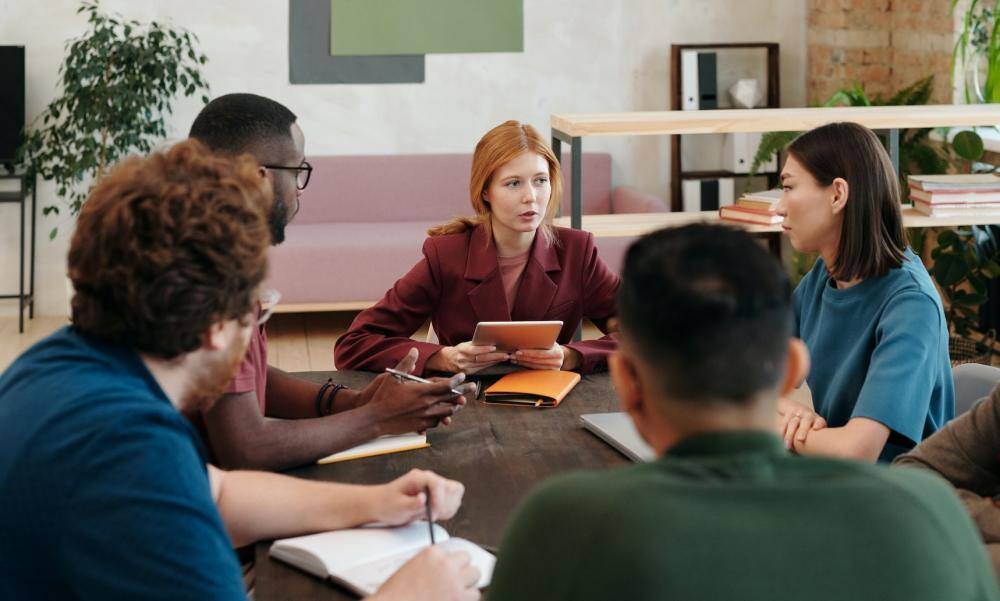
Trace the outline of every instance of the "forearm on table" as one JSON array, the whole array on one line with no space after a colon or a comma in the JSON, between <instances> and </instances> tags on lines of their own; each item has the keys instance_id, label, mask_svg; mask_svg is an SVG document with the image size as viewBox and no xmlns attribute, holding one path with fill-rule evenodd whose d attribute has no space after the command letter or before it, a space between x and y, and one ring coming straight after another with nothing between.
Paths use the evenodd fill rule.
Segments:
<instances>
[{"instance_id":1,"label":"forearm on table","mask_svg":"<svg viewBox=\"0 0 1000 601\"><path fill-rule=\"evenodd\" d=\"M427 358L424 364L424 370L438 372L450 373L454 371L454 368L448 358L446 349L451 347L442 347Z\"/></svg>"},{"instance_id":2,"label":"forearm on table","mask_svg":"<svg viewBox=\"0 0 1000 601\"><path fill-rule=\"evenodd\" d=\"M267 416L291 419L299 419L317 416L315 409L315 397L320 388L321 384L295 377L280 369L272 366L268 366L265 412Z\"/></svg>"},{"instance_id":3,"label":"forearm on table","mask_svg":"<svg viewBox=\"0 0 1000 601\"><path fill-rule=\"evenodd\" d=\"M378 436L377 425L370 411L362 407L321 418L294 420L262 419L257 423L241 425L228 424L223 432L213 432L212 441L216 456L223 467L237 469L279 470L310 463L328 455L358 445Z\"/></svg>"},{"instance_id":4,"label":"forearm on table","mask_svg":"<svg viewBox=\"0 0 1000 601\"><path fill-rule=\"evenodd\" d=\"M829 427L809 432L805 441L794 440L794 449L797 453L805 455L817 455L873 462L877 461L888 438L889 428L876 421L865 418L853 418L843 427Z\"/></svg>"},{"instance_id":5,"label":"forearm on table","mask_svg":"<svg viewBox=\"0 0 1000 601\"><path fill-rule=\"evenodd\" d=\"M215 501L234 546L238 547L258 541L352 527L372 521L370 496L372 487L303 480L282 475L256 471L225 471L209 466Z\"/></svg>"},{"instance_id":6,"label":"forearm on table","mask_svg":"<svg viewBox=\"0 0 1000 601\"><path fill-rule=\"evenodd\" d=\"M269 366L265 410L267 416L288 419L317 418L316 405L316 397L320 390L322 384L294 376L276 367ZM354 408L353 401L357 395L342 388L333 398L332 413ZM330 392L325 390L323 400L324 408Z\"/></svg>"},{"instance_id":7,"label":"forearm on table","mask_svg":"<svg viewBox=\"0 0 1000 601\"><path fill-rule=\"evenodd\" d=\"M600 339L567 343L566 348L570 349L576 354L575 363L570 367L564 366L564 369L576 369L585 373L606 369L607 357L617 349L617 342L610 338L606 337Z\"/></svg>"}]
</instances>

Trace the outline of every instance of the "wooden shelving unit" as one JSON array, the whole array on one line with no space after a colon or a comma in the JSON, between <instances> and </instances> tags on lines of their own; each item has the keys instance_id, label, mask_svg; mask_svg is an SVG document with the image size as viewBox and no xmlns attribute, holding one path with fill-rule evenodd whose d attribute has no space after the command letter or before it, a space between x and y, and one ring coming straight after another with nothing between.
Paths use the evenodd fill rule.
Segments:
<instances>
[{"instance_id":1,"label":"wooden shelving unit","mask_svg":"<svg viewBox=\"0 0 1000 601\"><path fill-rule=\"evenodd\" d=\"M581 171L582 141L584 137L593 136L671 135L680 134L785 131L802 131L837 121L853 121L875 130L885 130L888 134L890 155L898 168L899 144L899 129L953 126L990 126L1000 124L1000 104L944 105L810 108L765 108L750 110L739 109L572 114L553 114L550 120L552 131L552 145L557 157L561 156L562 142L571 145L570 178L572 182L572 213L570 219L560 221L578 229L584 226L581 217ZM587 224L611 223L616 219L628 224L634 216L626 215L588 216ZM938 226L994 223L996 219L976 222L971 214L957 221L927 223L921 226ZM661 214L644 214L638 217L644 224L661 221ZM673 219L685 219L685 213L675 213ZM909 223L920 223L919 219L911 215ZM599 217L611 218L603 221L593 221ZM627 232L615 235L634 235Z\"/></svg>"},{"instance_id":2,"label":"wooden shelving unit","mask_svg":"<svg viewBox=\"0 0 1000 601\"><path fill-rule=\"evenodd\" d=\"M671 75L672 85L670 107L672 111L682 110L684 92L682 84L684 77L681 55L682 51L718 50L720 55L726 51L739 50L751 52L764 52L766 56L766 67L764 108L776 108L780 106L779 44L775 43L730 43L726 44L687 44L671 46ZM671 135L671 187L669 203L672 211L682 211L683 207L682 181L688 179L746 178L746 173L733 171L722 168L714 170L684 170L682 156L682 135ZM769 186L777 185L777 172L762 172L756 175L768 177ZM721 97L726 90L716 89L717 96ZM760 108L732 110L760 110ZM699 112L694 109L686 112Z\"/></svg>"},{"instance_id":3,"label":"wooden shelving unit","mask_svg":"<svg viewBox=\"0 0 1000 601\"><path fill-rule=\"evenodd\" d=\"M582 229L590 232L596 237L623 237L640 236L664 227L677 227L693 223L722 223L742 228L752 233L765 234L773 234L782 232L781 225L760 225L721 220L717 211L701 211L699 212L682 212L594 215L587 215L582 217ZM903 208L903 226L908 228L929 227L951 227L965 225L986 225L996 223L997 217L990 215L982 215L971 212L958 217L932 217L922 214L911 208ZM564 217L553 221L557 226L570 227L570 218Z\"/></svg>"}]
</instances>

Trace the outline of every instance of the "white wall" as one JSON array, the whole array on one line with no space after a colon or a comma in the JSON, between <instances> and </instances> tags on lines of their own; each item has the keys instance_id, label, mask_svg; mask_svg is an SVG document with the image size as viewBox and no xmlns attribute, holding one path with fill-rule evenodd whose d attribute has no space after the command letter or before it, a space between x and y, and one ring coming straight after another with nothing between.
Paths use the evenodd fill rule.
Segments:
<instances>
[{"instance_id":1,"label":"white wall","mask_svg":"<svg viewBox=\"0 0 1000 601\"><path fill-rule=\"evenodd\" d=\"M806 2L796 0L524 0L524 53L428 55L424 84L374 85L289 85L288 80L288 5L278 0L173 0L169 2L102 0L103 8L140 20L167 19L196 33L209 60L204 72L214 95L247 90L280 100L296 112L306 135L306 154L469 152L484 131L507 118L523 119L546 133L551 112L600 112L668 109L669 53L671 43L773 41L781 43L781 95L784 106L805 106ZM27 47L28 119L38 115L56 92L56 73L63 56L63 43L85 31L85 20L74 12L77 4L69 0L0 0L0 44L22 44ZM612 152L615 185L629 184L666 198L669 184L669 143L665 137L585 139L584 149ZM66 304L64 280L66 241L73 222L39 217L37 309L43 314L63 314ZM0 205L0 292L16 287L17 213L12 205ZM200 107L195 101L180 101L170 122L173 137L182 137ZM55 200L52 185L40 186L39 206ZM58 221L62 235L51 243L46 235ZM13 302L0 301L0 315L14 314Z\"/></svg>"}]
</instances>

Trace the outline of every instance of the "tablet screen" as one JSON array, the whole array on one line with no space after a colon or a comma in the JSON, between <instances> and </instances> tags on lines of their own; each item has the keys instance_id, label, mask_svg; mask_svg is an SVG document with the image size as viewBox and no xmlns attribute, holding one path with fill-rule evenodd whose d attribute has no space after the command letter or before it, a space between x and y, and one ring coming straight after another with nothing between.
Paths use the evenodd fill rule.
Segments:
<instances>
[{"instance_id":1,"label":"tablet screen","mask_svg":"<svg viewBox=\"0 0 1000 601\"><path fill-rule=\"evenodd\" d=\"M563 321L513 321L509 322L478 322L472 342L477 345L495 345L499 351L513 351L521 349L547 349L552 347L555 343L563 325Z\"/></svg>"}]
</instances>

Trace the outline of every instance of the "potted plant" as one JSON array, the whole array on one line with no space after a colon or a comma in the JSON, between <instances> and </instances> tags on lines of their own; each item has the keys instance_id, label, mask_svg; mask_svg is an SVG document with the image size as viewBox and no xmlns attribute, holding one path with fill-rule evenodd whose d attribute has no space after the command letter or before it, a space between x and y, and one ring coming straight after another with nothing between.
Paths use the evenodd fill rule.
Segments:
<instances>
[{"instance_id":1,"label":"potted plant","mask_svg":"<svg viewBox=\"0 0 1000 601\"><path fill-rule=\"evenodd\" d=\"M30 174L55 182L57 195L72 217L80 210L94 181L112 164L133 152L147 153L166 136L165 116L172 112L172 101L177 95L192 96L201 92L202 101L208 103L208 86L200 72L207 59L195 47L197 39L192 33L155 22L145 24L101 13L96 0L84 0L77 12L86 15L89 29L83 36L66 43L67 55L58 72L62 94L51 102L26 131L18 160ZM42 207L43 215L61 213L58 203ZM56 237L58 226L50 231L50 238Z\"/></svg>"},{"instance_id":2,"label":"potted plant","mask_svg":"<svg viewBox=\"0 0 1000 601\"><path fill-rule=\"evenodd\" d=\"M962 79L966 103L976 102L993 103L1000 102L1000 31L995 27L997 19L1000 15L1000 0L990 1L970 0L962 19L962 29L956 41L953 53L953 67L956 60L961 58L963 69L967 76ZM951 11L955 9L960 0L952 0Z\"/></svg>"},{"instance_id":3,"label":"potted plant","mask_svg":"<svg viewBox=\"0 0 1000 601\"><path fill-rule=\"evenodd\" d=\"M947 146L940 150L930 138L931 128L913 128L900 130L900 149L899 160L901 180L905 180L905 175L912 173L940 173L947 170L953 158ZM878 94L873 98L868 96L862 84L856 84L852 87L840 89L821 105L825 107L838 106L877 106L922 105L927 104L932 96L934 80L932 75L906 86L887 99ZM769 132L763 135L751 167L751 176L774 155L784 149L800 132ZM969 146L982 148L982 139L973 131L962 131L952 140L952 147L956 150ZM976 158L982 155L981 149Z\"/></svg>"},{"instance_id":4,"label":"potted plant","mask_svg":"<svg viewBox=\"0 0 1000 601\"><path fill-rule=\"evenodd\" d=\"M995 339L995 333L987 333L981 341L972 340L972 332L979 332L980 318L980 308L987 299L989 280L1000 276L1000 246L993 230L983 227L974 226L952 230L940 230L937 235L937 246L930 252L933 263L930 271L937 283L945 303L945 316L950 328L949 350L954 364L973 361L989 364L993 353L992 343Z\"/></svg>"}]
</instances>

